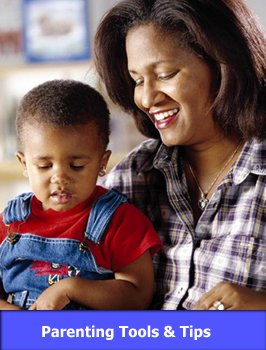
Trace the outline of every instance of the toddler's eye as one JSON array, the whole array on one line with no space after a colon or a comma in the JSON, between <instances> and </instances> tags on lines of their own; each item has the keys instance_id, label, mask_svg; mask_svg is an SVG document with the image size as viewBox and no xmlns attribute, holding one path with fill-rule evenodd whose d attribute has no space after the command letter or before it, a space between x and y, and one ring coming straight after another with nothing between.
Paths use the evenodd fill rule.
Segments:
<instances>
[{"instance_id":1,"label":"toddler's eye","mask_svg":"<svg viewBox=\"0 0 266 350\"><path fill-rule=\"evenodd\" d=\"M47 169L52 167L52 164L40 164L36 166L39 168L37 169L44 169L42 170Z\"/></svg>"},{"instance_id":2,"label":"toddler's eye","mask_svg":"<svg viewBox=\"0 0 266 350\"><path fill-rule=\"evenodd\" d=\"M84 165L72 164L71 163L70 167L75 170L80 170L84 168Z\"/></svg>"}]
</instances>

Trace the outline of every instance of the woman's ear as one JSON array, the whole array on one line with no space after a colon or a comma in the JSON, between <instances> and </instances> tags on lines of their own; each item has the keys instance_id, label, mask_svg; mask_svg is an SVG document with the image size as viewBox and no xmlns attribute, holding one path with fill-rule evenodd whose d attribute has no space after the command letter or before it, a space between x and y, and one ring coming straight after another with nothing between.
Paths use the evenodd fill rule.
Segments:
<instances>
[{"instance_id":1,"label":"woman's ear","mask_svg":"<svg viewBox=\"0 0 266 350\"><path fill-rule=\"evenodd\" d=\"M99 176L103 177L104 176L106 175L106 169L109 159L111 155L111 151L110 150L106 150L103 155L102 157L101 164L99 172Z\"/></svg>"},{"instance_id":2,"label":"woman's ear","mask_svg":"<svg viewBox=\"0 0 266 350\"><path fill-rule=\"evenodd\" d=\"M17 160L18 160L22 167L23 172L23 176L27 178L28 178L28 176L26 164L25 157L23 153L21 152L17 152L16 155Z\"/></svg>"}]
</instances>

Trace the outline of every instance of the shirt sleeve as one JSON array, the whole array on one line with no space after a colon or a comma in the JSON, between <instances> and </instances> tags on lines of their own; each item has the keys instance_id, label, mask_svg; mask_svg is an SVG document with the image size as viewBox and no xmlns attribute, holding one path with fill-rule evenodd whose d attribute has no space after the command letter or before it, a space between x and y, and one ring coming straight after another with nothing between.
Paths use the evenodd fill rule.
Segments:
<instances>
[{"instance_id":1,"label":"shirt sleeve","mask_svg":"<svg viewBox=\"0 0 266 350\"><path fill-rule=\"evenodd\" d=\"M3 215L4 214L0 213L0 245L2 242L6 237L8 229L6 225L4 224L3 219Z\"/></svg>"},{"instance_id":2,"label":"shirt sleeve","mask_svg":"<svg viewBox=\"0 0 266 350\"><path fill-rule=\"evenodd\" d=\"M110 269L116 271L138 259L142 254L149 249L152 255L156 253L162 246L162 244L149 219L131 204L125 203L120 206L115 213L108 226L102 242L99 247L95 246L92 248L97 264Z\"/></svg>"}]
</instances>

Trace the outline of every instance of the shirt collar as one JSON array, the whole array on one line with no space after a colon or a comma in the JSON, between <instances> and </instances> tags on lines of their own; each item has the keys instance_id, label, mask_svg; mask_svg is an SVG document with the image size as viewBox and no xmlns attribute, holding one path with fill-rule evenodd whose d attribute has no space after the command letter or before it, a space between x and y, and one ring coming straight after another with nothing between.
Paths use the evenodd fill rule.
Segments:
<instances>
[{"instance_id":1,"label":"shirt collar","mask_svg":"<svg viewBox=\"0 0 266 350\"><path fill-rule=\"evenodd\" d=\"M178 165L178 159L181 148L177 146L173 147L168 147L163 144L161 144L155 157L153 163L154 167L158 169L167 167L170 163L172 167L173 166L177 167Z\"/></svg>"},{"instance_id":2,"label":"shirt collar","mask_svg":"<svg viewBox=\"0 0 266 350\"><path fill-rule=\"evenodd\" d=\"M158 169L167 167L169 165L178 167L178 161L180 154L181 147L176 146L174 147L167 147L159 140L146 140L141 145L135 158L137 172L147 172L154 168ZM266 140L260 141L254 139L245 143L241 153L233 169L232 179L235 184L239 184L244 181L249 174L252 173L256 175L266 175Z\"/></svg>"},{"instance_id":3,"label":"shirt collar","mask_svg":"<svg viewBox=\"0 0 266 350\"><path fill-rule=\"evenodd\" d=\"M235 184L239 184L244 181L249 174L252 173L256 175L266 175L266 139L260 142L255 139L251 141L246 142L238 159L234 167L233 172L233 181Z\"/></svg>"},{"instance_id":4,"label":"shirt collar","mask_svg":"<svg viewBox=\"0 0 266 350\"><path fill-rule=\"evenodd\" d=\"M148 172L154 168L159 169L171 165L177 165L178 161L179 147L168 147L163 144L160 140L147 140L142 143L135 156L135 159L137 172Z\"/></svg>"}]
</instances>

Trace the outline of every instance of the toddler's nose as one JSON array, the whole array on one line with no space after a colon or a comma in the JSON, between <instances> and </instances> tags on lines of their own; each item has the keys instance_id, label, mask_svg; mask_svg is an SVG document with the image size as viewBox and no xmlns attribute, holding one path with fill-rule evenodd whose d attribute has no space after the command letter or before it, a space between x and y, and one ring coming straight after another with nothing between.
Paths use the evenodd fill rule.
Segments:
<instances>
[{"instance_id":1,"label":"toddler's nose","mask_svg":"<svg viewBox=\"0 0 266 350\"><path fill-rule=\"evenodd\" d=\"M69 176L68 178L67 174L61 173L55 173L57 174L53 174L50 181L51 181L52 184L65 184L69 183Z\"/></svg>"}]
</instances>

